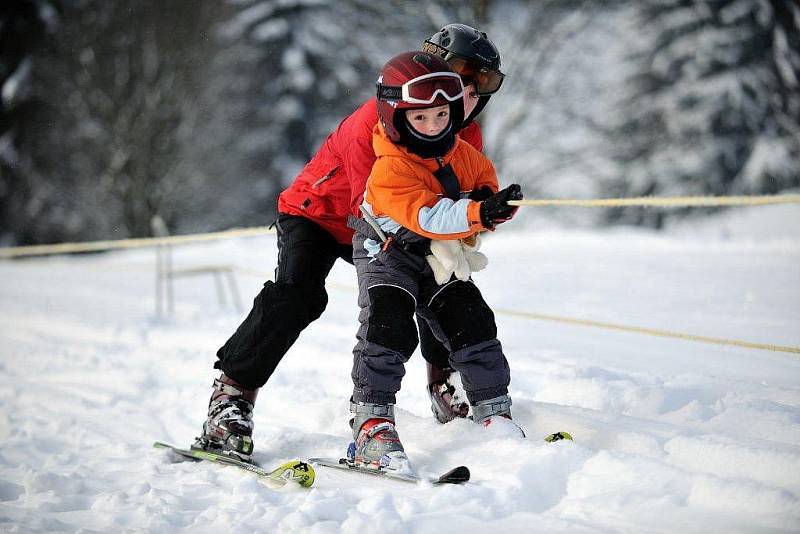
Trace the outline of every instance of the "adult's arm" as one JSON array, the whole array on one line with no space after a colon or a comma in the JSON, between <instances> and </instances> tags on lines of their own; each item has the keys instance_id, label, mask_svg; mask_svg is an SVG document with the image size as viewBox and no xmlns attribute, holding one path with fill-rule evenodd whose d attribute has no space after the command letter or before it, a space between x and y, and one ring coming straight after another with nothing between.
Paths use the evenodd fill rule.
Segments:
<instances>
[{"instance_id":1,"label":"adult's arm","mask_svg":"<svg viewBox=\"0 0 800 534\"><path fill-rule=\"evenodd\" d=\"M343 154L343 169L350 183L351 196L350 197L350 212L355 215L359 215L359 207L362 202L366 186L366 183L376 159L372 142L371 134L369 138L354 137L348 144Z\"/></svg>"},{"instance_id":2,"label":"adult's arm","mask_svg":"<svg viewBox=\"0 0 800 534\"><path fill-rule=\"evenodd\" d=\"M460 137L480 152L482 152L484 147L481 127L475 122L473 122L459 132Z\"/></svg>"}]
</instances>

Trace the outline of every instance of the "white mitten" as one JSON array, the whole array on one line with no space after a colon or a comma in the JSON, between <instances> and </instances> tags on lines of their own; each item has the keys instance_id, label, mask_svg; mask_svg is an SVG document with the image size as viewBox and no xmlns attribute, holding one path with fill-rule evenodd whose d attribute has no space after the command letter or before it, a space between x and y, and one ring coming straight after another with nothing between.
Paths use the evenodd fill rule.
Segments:
<instances>
[{"instance_id":1,"label":"white mitten","mask_svg":"<svg viewBox=\"0 0 800 534\"><path fill-rule=\"evenodd\" d=\"M430 245L431 255L425 257L433 270L436 282L441 286L448 281L454 272L461 280L465 269L467 270L466 278L468 279L469 275L469 268L468 263L464 255L464 250L459 240L432 240Z\"/></svg>"},{"instance_id":2,"label":"white mitten","mask_svg":"<svg viewBox=\"0 0 800 534\"><path fill-rule=\"evenodd\" d=\"M470 266L466 257L464 249L459 244L459 248L461 248L461 252L458 263L454 271L454 273L458 279L464 281L468 281L472 272Z\"/></svg>"},{"instance_id":3,"label":"white mitten","mask_svg":"<svg viewBox=\"0 0 800 534\"><path fill-rule=\"evenodd\" d=\"M476 272L482 270L488 266L488 260L487 256L479 251L481 242L479 233L472 236L461 240L462 247L464 251L464 256L471 272Z\"/></svg>"},{"instance_id":4,"label":"white mitten","mask_svg":"<svg viewBox=\"0 0 800 534\"><path fill-rule=\"evenodd\" d=\"M427 255L426 259L431 267L436 281L438 285L442 285L448 281L453 271L445 269L442 265L440 261L433 255Z\"/></svg>"}]
</instances>

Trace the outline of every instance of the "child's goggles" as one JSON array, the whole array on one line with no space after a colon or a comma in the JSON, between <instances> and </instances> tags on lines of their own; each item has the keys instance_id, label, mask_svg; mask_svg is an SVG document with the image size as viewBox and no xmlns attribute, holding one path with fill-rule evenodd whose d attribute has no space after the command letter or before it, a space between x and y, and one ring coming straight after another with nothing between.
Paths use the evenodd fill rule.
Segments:
<instances>
[{"instance_id":1,"label":"child's goggles","mask_svg":"<svg viewBox=\"0 0 800 534\"><path fill-rule=\"evenodd\" d=\"M439 95L451 102L463 97L464 87L460 76L452 72L436 72L419 76L406 82L401 86L386 86L382 84L382 77L377 82L377 96L379 100L400 101L411 104L432 104Z\"/></svg>"}]
</instances>

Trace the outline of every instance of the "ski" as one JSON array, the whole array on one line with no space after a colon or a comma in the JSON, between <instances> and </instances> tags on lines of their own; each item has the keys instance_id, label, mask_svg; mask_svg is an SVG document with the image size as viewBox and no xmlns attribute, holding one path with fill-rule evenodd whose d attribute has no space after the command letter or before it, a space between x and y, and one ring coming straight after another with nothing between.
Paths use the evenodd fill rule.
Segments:
<instances>
[{"instance_id":1,"label":"ski","mask_svg":"<svg viewBox=\"0 0 800 534\"><path fill-rule=\"evenodd\" d=\"M547 435L543 440L549 443L558 441L565 440L573 441L573 437L567 432L560 431L552 434Z\"/></svg>"},{"instance_id":2,"label":"ski","mask_svg":"<svg viewBox=\"0 0 800 534\"><path fill-rule=\"evenodd\" d=\"M427 482L434 485L453 484L461 484L470 480L470 470L465 466L459 466L445 473L438 477L426 477L414 474L409 474L377 469L367 468L355 465L344 458L310 458L308 462L319 466L366 474L392 480L413 483Z\"/></svg>"},{"instance_id":3,"label":"ski","mask_svg":"<svg viewBox=\"0 0 800 534\"><path fill-rule=\"evenodd\" d=\"M201 450L179 448L163 442L156 441L152 444L154 448L166 449L182 457L198 461L204 460L230 466L236 467L254 474L274 487L280 487L290 482L295 483L303 487L310 487L315 481L315 472L312 466L305 462L295 460L287 462L272 470L266 469L258 464L239 460L227 455Z\"/></svg>"}]
</instances>

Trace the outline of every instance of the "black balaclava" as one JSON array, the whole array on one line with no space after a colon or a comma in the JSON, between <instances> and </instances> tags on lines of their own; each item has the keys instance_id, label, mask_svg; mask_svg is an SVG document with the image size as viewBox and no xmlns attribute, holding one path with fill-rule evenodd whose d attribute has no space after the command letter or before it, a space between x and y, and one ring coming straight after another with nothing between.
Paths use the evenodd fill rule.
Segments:
<instances>
[{"instance_id":1,"label":"black balaclava","mask_svg":"<svg viewBox=\"0 0 800 534\"><path fill-rule=\"evenodd\" d=\"M399 142L411 152L425 159L443 156L452 148L455 142L455 136L452 125L452 119L448 124L446 128L442 132L435 136L429 136L422 134L414 129L403 113L402 120L402 127L398 129L401 138Z\"/></svg>"},{"instance_id":2,"label":"black balaclava","mask_svg":"<svg viewBox=\"0 0 800 534\"><path fill-rule=\"evenodd\" d=\"M395 115L395 126L400 136L399 144L406 147L409 151L425 159L443 156L454 146L456 139L456 130L453 123L460 124L463 120L463 100L459 99L455 102L449 102L450 114L450 120L447 127L436 136L427 136L415 130L408 121L405 115L405 110L399 110Z\"/></svg>"}]
</instances>

